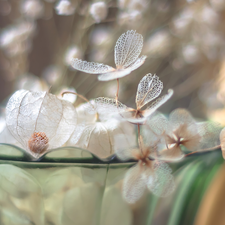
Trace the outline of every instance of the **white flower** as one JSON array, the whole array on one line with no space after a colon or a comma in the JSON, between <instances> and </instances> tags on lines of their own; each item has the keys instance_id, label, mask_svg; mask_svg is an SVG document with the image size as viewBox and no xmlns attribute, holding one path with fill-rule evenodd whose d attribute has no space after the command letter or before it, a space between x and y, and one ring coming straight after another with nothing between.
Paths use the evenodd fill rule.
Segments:
<instances>
[{"instance_id":1,"label":"white flower","mask_svg":"<svg viewBox=\"0 0 225 225\"><path fill-rule=\"evenodd\" d=\"M156 150L151 156L155 158L159 158L161 160L167 160L174 161L182 159L184 156L182 149L183 146L189 151L202 151L213 148L218 147L219 143L219 134L221 130L220 125L215 123L209 122L203 122L197 123L186 109L177 109L171 112L168 119L161 114L157 113L147 121L143 134L144 139L151 143L151 146L156 148Z\"/></svg>"},{"instance_id":2,"label":"white flower","mask_svg":"<svg viewBox=\"0 0 225 225\"><path fill-rule=\"evenodd\" d=\"M77 120L76 112L73 106L68 101L60 100L55 96L46 92L33 92L25 90L20 90L15 92L9 100L6 107L6 123L7 127L15 139L18 141L31 157L32 159L36 160L39 158L49 150L62 146L69 138L73 132L75 128Z\"/></svg>"},{"instance_id":3,"label":"white flower","mask_svg":"<svg viewBox=\"0 0 225 225\"><path fill-rule=\"evenodd\" d=\"M130 108L129 108L118 101L114 100L115 101L111 100L111 104L119 106L118 110L121 116L126 120L132 123L134 123L141 124L162 105L170 99L173 94L173 90L169 89L167 94L159 98L155 101L150 104L145 110L141 110L144 106L158 97L163 89L163 84L159 79L158 75L153 75L149 73L143 77L139 83L136 96L136 109Z\"/></svg>"},{"instance_id":4,"label":"white flower","mask_svg":"<svg viewBox=\"0 0 225 225\"><path fill-rule=\"evenodd\" d=\"M87 73L94 74L99 74L98 79L102 81L106 81L120 78L125 76L129 74L134 70L141 66L144 62L147 56L142 56L138 58L141 52L143 44L143 37L135 31L131 30L121 35L117 41L114 51L115 51L115 59L116 69L107 65L101 63L89 62L80 60L76 58L71 60L71 65L76 69Z\"/></svg>"},{"instance_id":5,"label":"white flower","mask_svg":"<svg viewBox=\"0 0 225 225\"><path fill-rule=\"evenodd\" d=\"M94 154L101 158L106 158L114 153L114 136L120 134L123 136L126 142L135 143L136 138L135 137L134 127L130 124L126 122L117 120L118 112L117 106L109 103L112 99L102 98L98 98L87 103L83 104L77 108L78 118L78 124L73 134L70 139L67 143L67 145L77 146L88 150Z\"/></svg>"},{"instance_id":6,"label":"white flower","mask_svg":"<svg viewBox=\"0 0 225 225\"><path fill-rule=\"evenodd\" d=\"M106 18L108 11L108 10L107 6L105 2L95 2L97 3L93 3L90 8L90 13L96 22L97 23L99 23Z\"/></svg>"},{"instance_id":7,"label":"white flower","mask_svg":"<svg viewBox=\"0 0 225 225\"><path fill-rule=\"evenodd\" d=\"M119 158L124 161L129 159L133 159L138 160L138 163L132 167L126 172L123 184L123 191L122 189L124 199L129 203L132 204L141 198L146 188L147 187L154 195L162 197L166 197L174 191L175 187L175 183L172 175L172 171L169 166L165 163L157 160L153 160L150 156L151 150L143 146L142 150L138 149L133 149L125 148L125 146L117 145L116 153ZM117 141L121 142L121 136Z\"/></svg>"},{"instance_id":8,"label":"white flower","mask_svg":"<svg viewBox=\"0 0 225 225\"><path fill-rule=\"evenodd\" d=\"M75 10L75 8L73 4L68 0L61 0L56 4L55 9L57 14L60 15L70 15L74 14Z\"/></svg>"}]
</instances>

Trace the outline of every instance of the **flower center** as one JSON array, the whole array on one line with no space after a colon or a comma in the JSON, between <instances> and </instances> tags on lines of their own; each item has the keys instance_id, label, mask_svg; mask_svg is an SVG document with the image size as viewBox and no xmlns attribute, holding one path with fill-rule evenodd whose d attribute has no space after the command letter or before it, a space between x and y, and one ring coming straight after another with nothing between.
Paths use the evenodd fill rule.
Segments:
<instances>
[{"instance_id":1,"label":"flower center","mask_svg":"<svg viewBox=\"0 0 225 225\"><path fill-rule=\"evenodd\" d=\"M46 151L49 145L48 142L49 144L49 140L48 138L44 132L37 132L33 133L31 137L28 141L28 146L30 150L34 153L36 153L40 154Z\"/></svg>"}]
</instances>

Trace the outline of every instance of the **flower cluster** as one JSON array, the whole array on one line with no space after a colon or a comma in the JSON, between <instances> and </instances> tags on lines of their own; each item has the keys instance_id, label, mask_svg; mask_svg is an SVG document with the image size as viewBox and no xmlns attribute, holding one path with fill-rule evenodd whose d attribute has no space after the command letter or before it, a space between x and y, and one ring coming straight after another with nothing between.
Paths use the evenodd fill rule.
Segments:
<instances>
[{"instance_id":1,"label":"flower cluster","mask_svg":"<svg viewBox=\"0 0 225 225\"><path fill-rule=\"evenodd\" d=\"M0 137L4 142L17 145L26 151L30 156L32 160L39 160L48 152L62 146L76 146L87 150L101 158L106 158L114 154L122 161L132 159L138 162L127 171L123 184L123 196L127 202L133 203L140 199L146 187L155 195L163 197L168 196L175 188L175 183L172 175L172 171L166 162L173 162L181 159L189 154L193 154L197 151L207 151L219 146L219 138L220 128L218 124L207 122L196 122L186 109L177 109L170 114L168 119L156 110L173 96L173 90L168 90L167 94L159 97L163 89L163 84L157 75L147 74L140 80L137 88L135 109L128 107L119 101L119 79L130 74L134 70L138 68L145 62L146 56L139 57L143 46L143 37L135 31L130 30L120 36L115 45L115 60L116 68L100 63L83 61L74 57L71 62L73 68L90 74L97 74L100 81L117 80L117 90L114 98L99 97L90 101L83 96L71 91L65 91L61 94L65 95L73 93L87 102L75 108L73 104L76 98L60 98L46 91L31 91L22 89L13 94L6 107L6 125ZM138 135L138 143L136 143L135 127L137 127ZM223 132L220 139L224 139ZM7 133L9 139L5 138Z\"/></svg>"}]
</instances>

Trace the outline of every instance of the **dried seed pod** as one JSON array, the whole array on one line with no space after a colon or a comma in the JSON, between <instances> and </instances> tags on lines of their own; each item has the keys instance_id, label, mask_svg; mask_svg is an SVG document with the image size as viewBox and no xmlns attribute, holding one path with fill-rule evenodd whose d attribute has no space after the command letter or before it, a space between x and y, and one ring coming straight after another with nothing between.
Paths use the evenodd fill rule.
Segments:
<instances>
[{"instance_id":1,"label":"dried seed pod","mask_svg":"<svg viewBox=\"0 0 225 225\"><path fill-rule=\"evenodd\" d=\"M29 148L32 152L40 154L45 152L47 150L48 146L49 139L48 138L44 132L37 132L33 133L31 137L28 141L28 146Z\"/></svg>"},{"instance_id":2,"label":"dried seed pod","mask_svg":"<svg viewBox=\"0 0 225 225\"><path fill-rule=\"evenodd\" d=\"M6 121L7 127L13 136L34 159L37 159L43 155L47 150L59 147L63 145L69 138L73 132L75 128L77 121L77 116L76 111L71 103L67 101L61 100L55 96L47 92L33 92L25 90L19 90L13 94L8 103L6 107Z\"/></svg>"},{"instance_id":3,"label":"dried seed pod","mask_svg":"<svg viewBox=\"0 0 225 225\"><path fill-rule=\"evenodd\" d=\"M124 121L117 120L118 116L118 110L115 99L101 98L96 98L98 99L91 100L90 103L86 103L81 105L77 108L78 118L78 124L74 132L71 137L67 143L67 145L71 146L77 146L88 150L94 154L101 158L105 158L113 154L115 150L114 136L119 134L123 136L125 142L133 143L136 141L135 137L135 133L134 126ZM122 112L125 106L121 104L122 105L118 106Z\"/></svg>"}]
</instances>

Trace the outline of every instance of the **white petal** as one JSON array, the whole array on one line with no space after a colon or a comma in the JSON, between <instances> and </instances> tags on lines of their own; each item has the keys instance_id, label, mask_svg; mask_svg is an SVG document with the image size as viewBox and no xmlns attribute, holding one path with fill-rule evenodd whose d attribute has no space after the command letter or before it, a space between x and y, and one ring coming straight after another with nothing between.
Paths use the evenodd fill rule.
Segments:
<instances>
[{"instance_id":1,"label":"white petal","mask_svg":"<svg viewBox=\"0 0 225 225\"><path fill-rule=\"evenodd\" d=\"M169 166L165 163L161 161L155 161L153 165L154 174L148 177L147 186L150 191L157 196L162 197L166 197L171 194L174 190L175 188L175 184L173 176L171 173L172 173L172 171Z\"/></svg>"},{"instance_id":2,"label":"white petal","mask_svg":"<svg viewBox=\"0 0 225 225\"><path fill-rule=\"evenodd\" d=\"M98 80L103 81L107 81L116 79L121 78L131 73L132 69L131 71L130 68L125 69L117 70L114 71L99 75L98 78Z\"/></svg>"},{"instance_id":3,"label":"white petal","mask_svg":"<svg viewBox=\"0 0 225 225\"><path fill-rule=\"evenodd\" d=\"M79 60L81 59L74 58L71 60L71 64L74 69L88 73L92 74L96 74L107 73L115 70L115 69L107 65L105 65L101 63L90 62Z\"/></svg>"},{"instance_id":4,"label":"white petal","mask_svg":"<svg viewBox=\"0 0 225 225\"><path fill-rule=\"evenodd\" d=\"M124 68L128 67L136 61L140 54L142 50L143 44L143 38L141 34L136 33L136 31L130 30L120 36L116 43L115 50L115 63L118 69L119 68Z\"/></svg>"},{"instance_id":5,"label":"white petal","mask_svg":"<svg viewBox=\"0 0 225 225\"><path fill-rule=\"evenodd\" d=\"M146 117L146 118L152 114L154 112L162 105L166 102L171 98L173 94L173 90L171 89L169 89L168 92L169 93L159 98L155 101L148 107L147 108L144 112L144 117Z\"/></svg>"},{"instance_id":6,"label":"white petal","mask_svg":"<svg viewBox=\"0 0 225 225\"><path fill-rule=\"evenodd\" d=\"M171 124L173 124L174 129L177 128L182 124L195 124L195 120L194 119L188 110L181 108L177 108L179 109L176 109L170 113L169 118L169 122L170 120Z\"/></svg>"},{"instance_id":7,"label":"white petal","mask_svg":"<svg viewBox=\"0 0 225 225\"><path fill-rule=\"evenodd\" d=\"M143 65L147 57L147 56L144 55L142 56L136 60L133 64L128 67L128 69L132 71L138 68L142 65Z\"/></svg>"},{"instance_id":8,"label":"white petal","mask_svg":"<svg viewBox=\"0 0 225 225\"><path fill-rule=\"evenodd\" d=\"M126 161L130 159L135 159L135 153L139 151L139 149L136 149L137 144L136 142L134 128L132 124L126 122L122 122L120 128L120 129L117 134L114 135L114 146L115 152L118 158L123 161Z\"/></svg>"},{"instance_id":9,"label":"white petal","mask_svg":"<svg viewBox=\"0 0 225 225\"><path fill-rule=\"evenodd\" d=\"M163 139L163 137L162 137L164 133L167 133L168 127L168 119L162 114L158 112L155 112L154 114L147 119L145 126L142 127L141 132L143 138L146 146L151 146L155 145L156 142Z\"/></svg>"},{"instance_id":10,"label":"white petal","mask_svg":"<svg viewBox=\"0 0 225 225\"><path fill-rule=\"evenodd\" d=\"M141 198L144 193L146 186L146 182L143 176L142 177L143 170L140 166L139 162L138 164L129 169L125 175L124 181L123 184L123 196L126 201L131 204L134 203Z\"/></svg>"},{"instance_id":11,"label":"white petal","mask_svg":"<svg viewBox=\"0 0 225 225\"><path fill-rule=\"evenodd\" d=\"M139 83L137 91L136 100L136 104L139 109L143 107L144 105L148 103L154 99L159 96L163 88L163 83L160 81L158 76L154 75L153 75L149 73L143 77Z\"/></svg>"},{"instance_id":12,"label":"white petal","mask_svg":"<svg viewBox=\"0 0 225 225\"><path fill-rule=\"evenodd\" d=\"M198 133L201 137L199 148L201 149L212 148L219 145L220 143L220 138L219 140L221 130L222 130L221 125L217 123L213 122L199 122L201 123L197 123L197 131Z\"/></svg>"},{"instance_id":13,"label":"white petal","mask_svg":"<svg viewBox=\"0 0 225 225\"><path fill-rule=\"evenodd\" d=\"M72 104L66 101L60 100L55 96L46 92L34 92L21 90L16 92L10 99L6 107L6 123L8 128L11 133L22 145L32 156L36 158L40 157L40 154L32 152L29 148L28 143L29 140L34 133L44 132L47 137L48 141L48 149L50 149L62 146L69 138L73 132L75 128L77 120L76 112Z\"/></svg>"},{"instance_id":14,"label":"white petal","mask_svg":"<svg viewBox=\"0 0 225 225\"><path fill-rule=\"evenodd\" d=\"M100 120L103 121L108 119L112 117L122 113L126 111L127 110L127 106L118 101L112 98L100 97L94 100L95 102L96 111L98 112Z\"/></svg>"}]
</instances>

